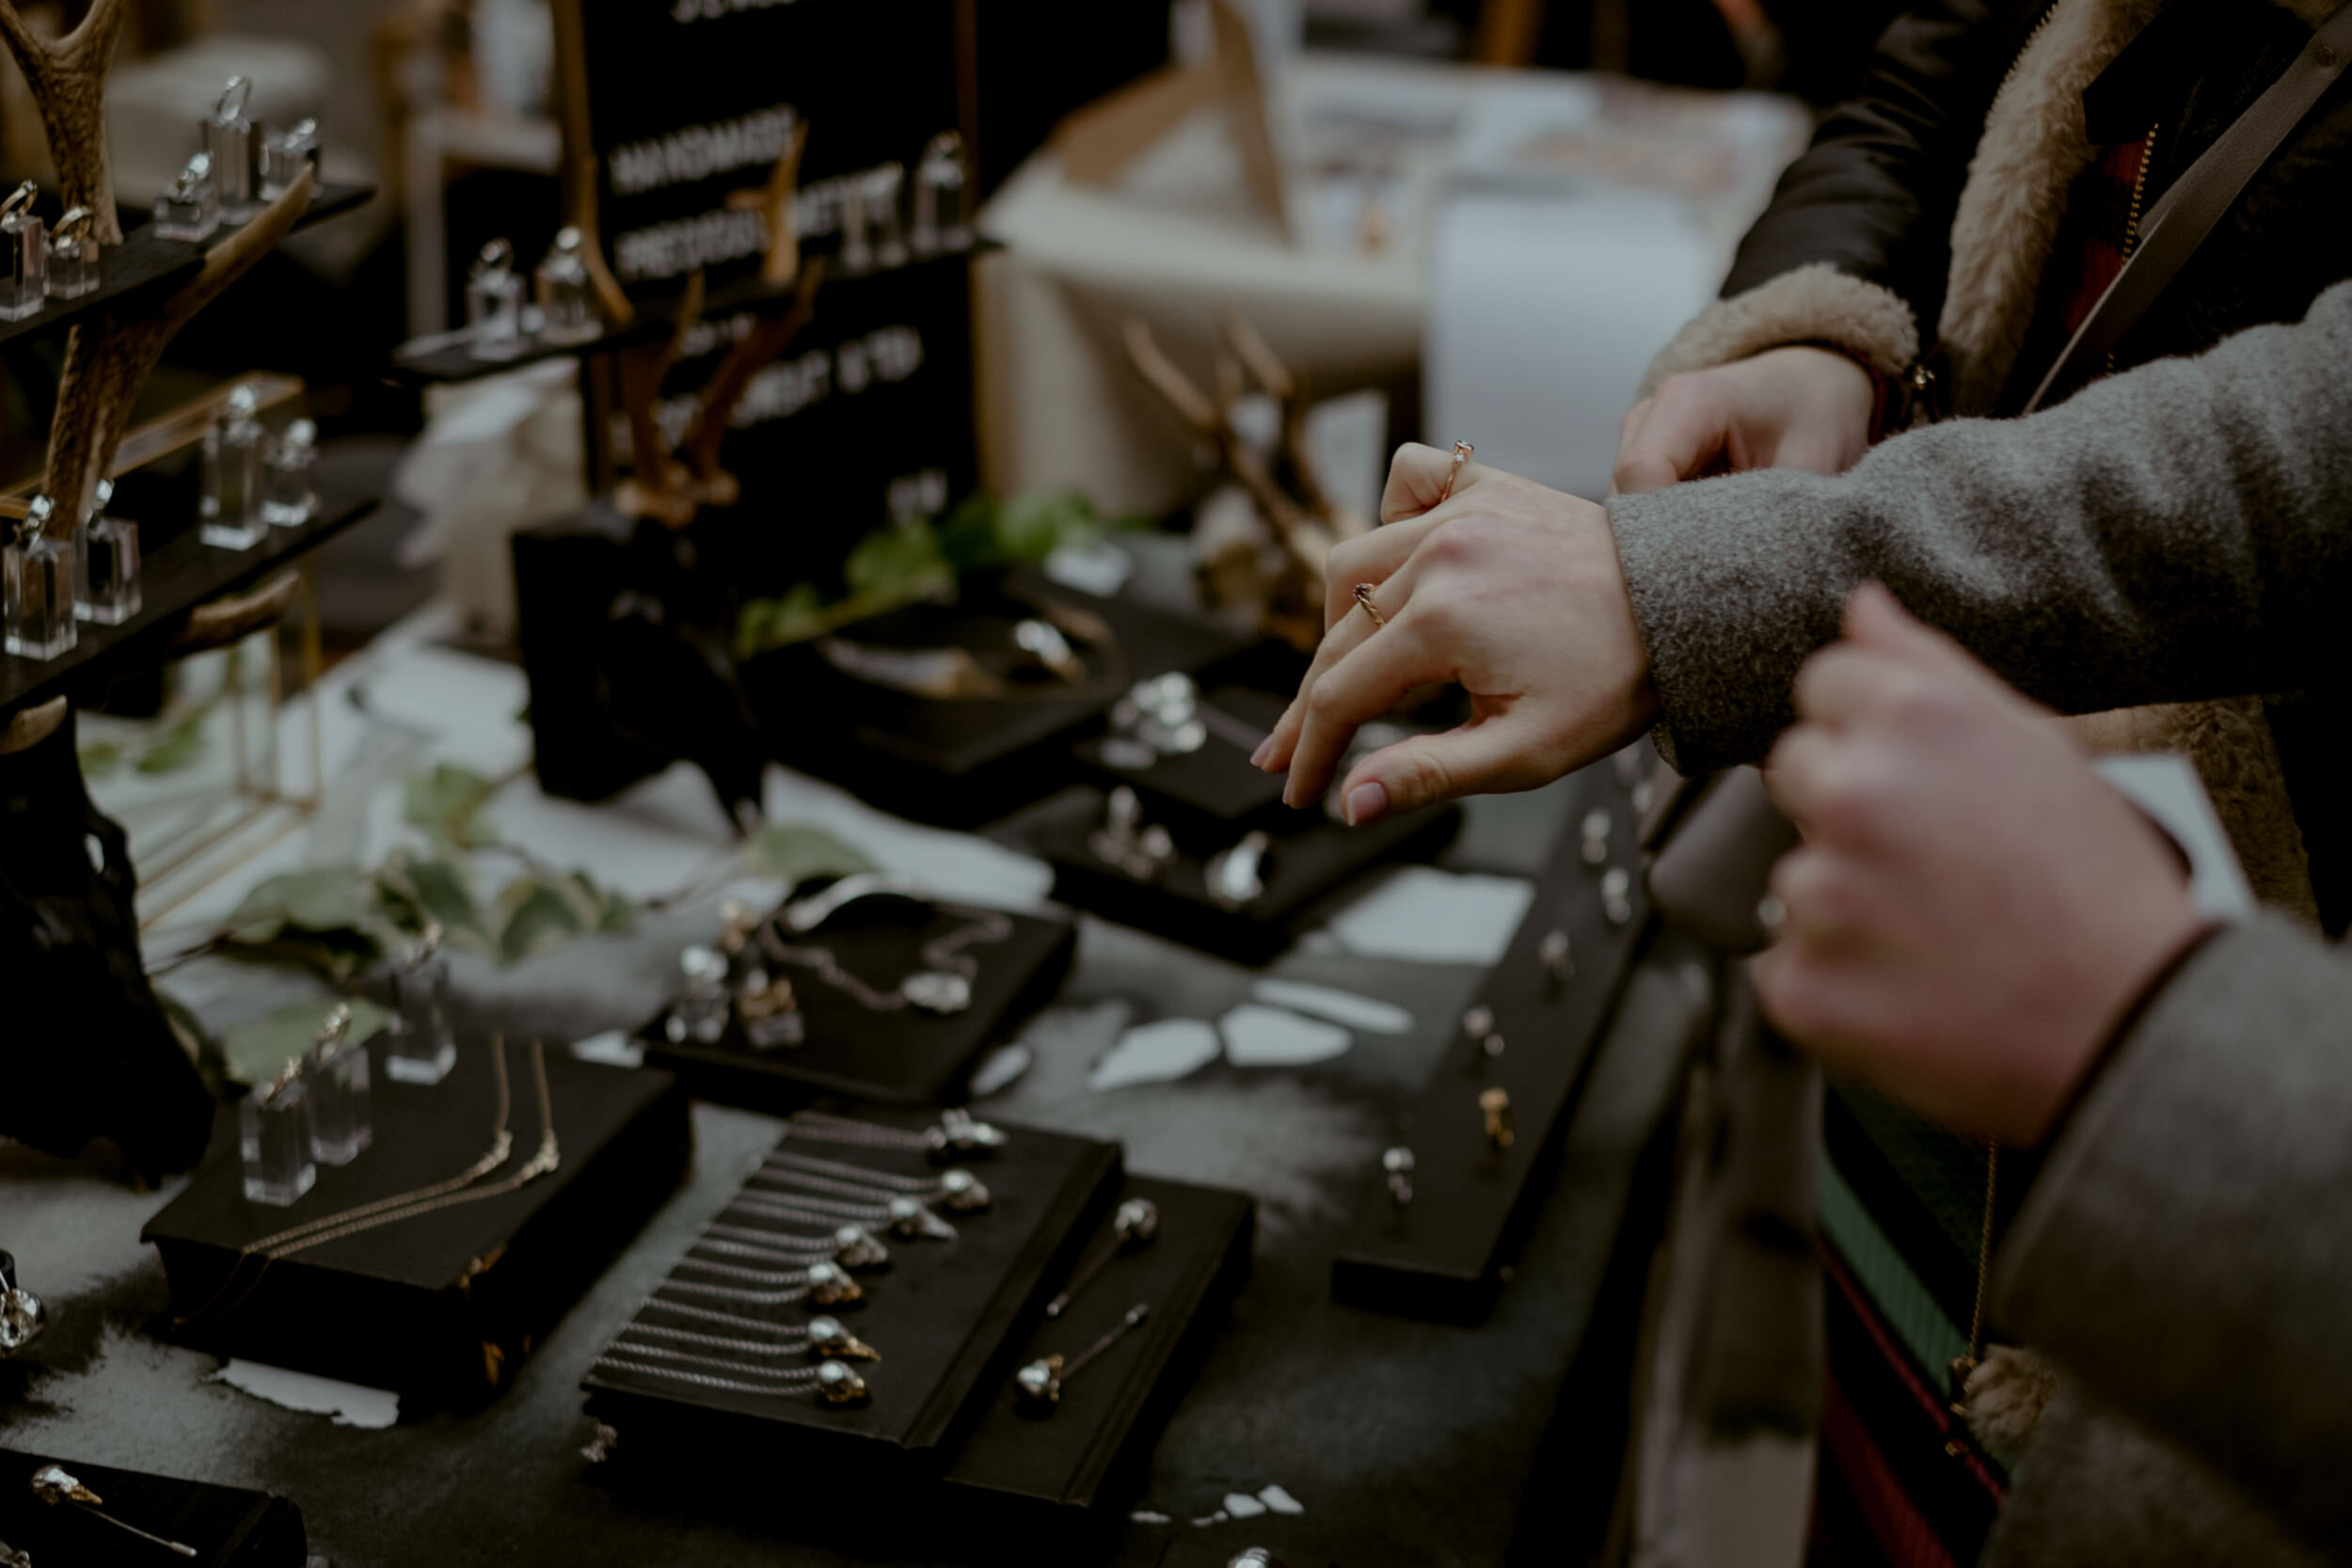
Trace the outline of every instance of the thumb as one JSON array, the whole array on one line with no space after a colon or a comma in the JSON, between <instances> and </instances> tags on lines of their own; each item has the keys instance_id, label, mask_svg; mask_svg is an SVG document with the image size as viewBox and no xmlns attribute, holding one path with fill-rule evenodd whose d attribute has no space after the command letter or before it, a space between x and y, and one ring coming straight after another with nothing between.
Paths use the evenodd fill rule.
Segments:
<instances>
[{"instance_id":1,"label":"thumb","mask_svg":"<svg viewBox=\"0 0 2352 1568\"><path fill-rule=\"evenodd\" d=\"M1416 517L1436 507L1449 496L1448 480L1453 480L1452 496L1460 496L1478 481L1481 470L1476 463L1466 464L1457 475L1454 467L1454 452L1417 443L1406 443L1395 451L1381 502L1380 522L1384 525Z\"/></svg>"},{"instance_id":2,"label":"thumb","mask_svg":"<svg viewBox=\"0 0 2352 1568\"><path fill-rule=\"evenodd\" d=\"M1340 796L1349 825L1361 826L1384 816L1455 800L1470 794L1524 787L1518 775L1534 747L1527 723L1514 723L1508 716L1475 721L1447 732L1407 737L1363 759L1349 775Z\"/></svg>"}]
</instances>

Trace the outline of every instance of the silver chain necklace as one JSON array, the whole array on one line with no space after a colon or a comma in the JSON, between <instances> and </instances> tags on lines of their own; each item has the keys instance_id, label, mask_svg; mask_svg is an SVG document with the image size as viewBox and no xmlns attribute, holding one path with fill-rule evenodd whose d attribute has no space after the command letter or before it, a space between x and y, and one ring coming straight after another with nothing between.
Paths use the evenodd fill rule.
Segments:
<instances>
[{"instance_id":1,"label":"silver chain necklace","mask_svg":"<svg viewBox=\"0 0 2352 1568\"><path fill-rule=\"evenodd\" d=\"M679 1267L690 1267L757 1282L782 1284L784 1289L767 1291L753 1291L674 1278L664 1280L658 1289L744 1302L755 1305L787 1305L806 1300L818 1307L850 1306L864 1300L864 1289L836 1264L820 1261L803 1269L781 1274L749 1270L689 1258L680 1260Z\"/></svg>"},{"instance_id":2,"label":"silver chain necklace","mask_svg":"<svg viewBox=\"0 0 2352 1568\"><path fill-rule=\"evenodd\" d=\"M922 965L887 990L878 990L847 968L828 946L787 944L771 922L760 927L757 937L765 953L774 962L813 970L823 982L850 995L870 1012L894 1013L911 1006L919 1011L943 1016L964 1012L971 1005L979 961L963 949L975 944L1001 942L1013 933L1012 920L1001 911L937 902L933 909L963 917L968 924L923 942L917 953Z\"/></svg>"},{"instance_id":3,"label":"silver chain necklace","mask_svg":"<svg viewBox=\"0 0 2352 1568\"><path fill-rule=\"evenodd\" d=\"M987 1188L967 1170L952 1169L934 1180L920 1181L874 1174L874 1181L846 1180L781 1164L786 1160L802 1160L801 1156L774 1156L748 1180L754 1182L799 1188L859 1200L883 1196L937 1202L951 1212L967 1213L984 1212L992 1199ZM840 1171L860 1171L860 1167L822 1161L809 1161L810 1164Z\"/></svg>"},{"instance_id":4,"label":"silver chain necklace","mask_svg":"<svg viewBox=\"0 0 2352 1568\"><path fill-rule=\"evenodd\" d=\"M890 1261L887 1248L858 1225L843 1225L825 1236L804 1236L792 1232L716 1223L704 1227L703 1240L716 1247L715 1238L753 1243L769 1252L808 1258L825 1257L853 1272L882 1267Z\"/></svg>"},{"instance_id":5,"label":"silver chain necklace","mask_svg":"<svg viewBox=\"0 0 2352 1568\"><path fill-rule=\"evenodd\" d=\"M636 1336L672 1339L706 1347L730 1350L744 1354L777 1357L798 1354L852 1359L879 1359L879 1354L852 1335L834 1318L818 1318L804 1328L790 1330L785 1342L759 1341L637 1322L623 1328L622 1338ZM649 1354L656 1347L635 1347Z\"/></svg>"},{"instance_id":6,"label":"silver chain necklace","mask_svg":"<svg viewBox=\"0 0 2352 1568\"><path fill-rule=\"evenodd\" d=\"M900 1196L880 1204L861 1204L795 1194L739 1193L729 1205L729 1212L807 1223L836 1224L844 1220L886 1226L892 1234L906 1238L924 1237L940 1240L955 1240L955 1227L932 1213L919 1199Z\"/></svg>"},{"instance_id":7,"label":"silver chain necklace","mask_svg":"<svg viewBox=\"0 0 2352 1568\"><path fill-rule=\"evenodd\" d=\"M599 1356L593 1368L723 1390L776 1398L813 1392L823 1403L837 1406L862 1405L870 1395L863 1376L844 1361L828 1360L812 1369L765 1374L755 1369L739 1369L739 1377L767 1376L773 1381L756 1383L723 1377L642 1361L632 1361L610 1351Z\"/></svg>"},{"instance_id":8,"label":"silver chain necklace","mask_svg":"<svg viewBox=\"0 0 2352 1568\"><path fill-rule=\"evenodd\" d=\"M939 1124L917 1132L882 1126L816 1110L796 1111L787 1118L783 1137L925 1153L937 1164L988 1157L1010 1141L1002 1131L957 1107L944 1111Z\"/></svg>"}]
</instances>

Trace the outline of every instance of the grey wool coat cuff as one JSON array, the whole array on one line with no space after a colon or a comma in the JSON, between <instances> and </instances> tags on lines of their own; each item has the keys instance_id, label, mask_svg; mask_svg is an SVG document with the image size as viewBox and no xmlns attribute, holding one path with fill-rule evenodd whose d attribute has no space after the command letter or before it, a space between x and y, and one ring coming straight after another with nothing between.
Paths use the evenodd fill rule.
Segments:
<instances>
[{"instance_id":1,"label":"grey wool coat cuff","mask_svg":"<svg viewBox=\"0 0 2352 1568\"><path fill-rule=\"evenodd\" d=\"M2021 420L1956 420L1887 440L1842 477L1772 470L1700 482L1608 502L1621 562L1660 701L1659 744L1684 774L1760 759L1790 721L1789 688L1805 657L1836 639L1844 595L1864 580L1883 580L1914 613L1951 634L2013 686L2065 713L2302 688L2343 668L2342 607L2352 593L2352 283L2324 293L2302 324L2249 329L2198 358L2159 360L2093 385L2059 407Z\"/></svg>"}]
</instances>

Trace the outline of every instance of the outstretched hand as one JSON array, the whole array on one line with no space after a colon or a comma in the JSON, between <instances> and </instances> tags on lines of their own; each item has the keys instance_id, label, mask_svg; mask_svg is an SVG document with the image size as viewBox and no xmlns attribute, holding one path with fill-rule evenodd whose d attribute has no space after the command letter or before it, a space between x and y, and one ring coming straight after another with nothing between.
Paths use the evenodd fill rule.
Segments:
<instances>
[{"instance_id":1,"label":"outstretched hand","mask_svg":"<svg viewBox=\"0 0 2352 1568\"><path fill-rule=\"evenodd\" d=\"M1360 761L1346 779L1341 801L1351 824L1475 793L1534 788L1633 739L1648 722L1656 703L1608 516L1601 507L1479 465L1464 467L1442 503L1452 454L1410 444L1395 455L1382 507L1382 528L1335 548L1327 569L1327 633L1298 694L1253 760L1268 771L1289 771L1285 801L1306 807L1324 796L1358 728L1391 709L1417 686L1457 683L1471 698L1472 719L1448 733L1406 738ZM1370 584L1381 625L1357 602L1356 585Z\"/></svg>"},{"instance_id":2,"label":"outstretched hand","mask_svg":"<svg viewBox=\"0 0 2352 1568\"><path fill-rule=\"evenodd\" d=\"M1770 886L1782 916L1778 940L1757 961L1756 984L1767 1015L1793 1039L1948 1126L2022 1145L2042 1138L2135 998L2201 928L2178 856L2146 819L2094 772L2052 717L2010 689L1947 638L1912 619L1882 586L1867 584L1847 601L1844 641L1815 656L1800 672L1795 695L1800 722L1780 740L1766 768L1767 788L1804 838L1776 867Z\"/></svg>"}]
</instances>

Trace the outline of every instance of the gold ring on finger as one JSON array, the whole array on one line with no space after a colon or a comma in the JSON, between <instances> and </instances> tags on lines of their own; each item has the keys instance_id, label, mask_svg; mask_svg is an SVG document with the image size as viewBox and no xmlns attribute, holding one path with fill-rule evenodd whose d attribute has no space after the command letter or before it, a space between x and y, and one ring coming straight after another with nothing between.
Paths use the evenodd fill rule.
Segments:
<instances>
[{"instance_id":1,"label":"gold ring on finger","mask_svg":"<svg viewBox=\"0 0 2352 1568\"><path fill-rule=\"evenodd\" d=\"M1353 593L1355 600L1370 617L1375 627L1378 628L1385 626L1385 616L1374 600L1375 585L1370 582L1359 582L1354 586Z\"/></svg>"}]
</instances>

